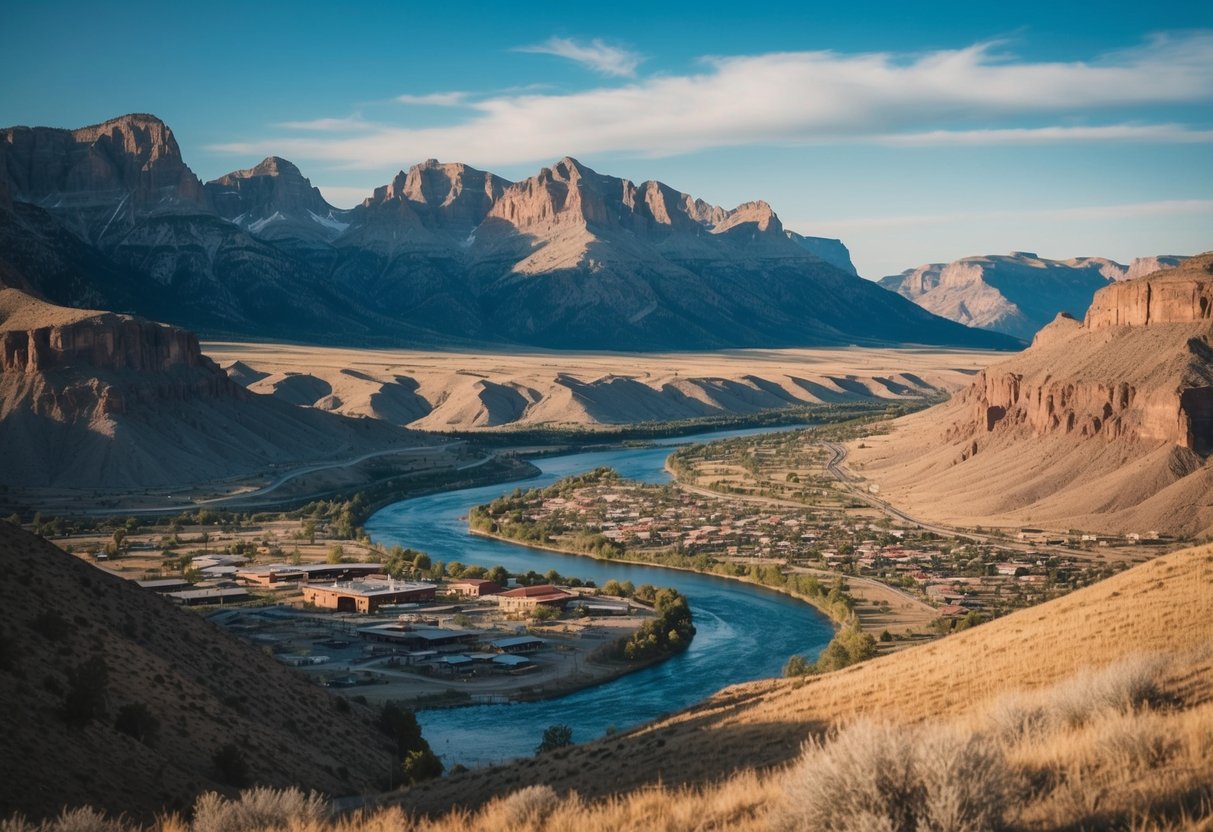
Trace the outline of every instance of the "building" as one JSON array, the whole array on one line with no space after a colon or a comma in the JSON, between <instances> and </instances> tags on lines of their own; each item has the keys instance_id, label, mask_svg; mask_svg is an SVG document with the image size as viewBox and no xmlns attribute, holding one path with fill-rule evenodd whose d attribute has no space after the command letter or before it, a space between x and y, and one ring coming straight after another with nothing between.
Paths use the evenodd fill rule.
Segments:
<instances>
[{"instance_id":1,"label":"building","mask_svg":"<svg viewBox=\"0 0 1213 832\"><path fill-rule=\"evenodd\" d=\"M533 612L539 605L557 608L563 608L566 603L578 596L548 584L534 586L522 587L494 595L495 599L504 611L515 612Z\"/></svg>"},{"instance_id":2,"label":"building","mask_svg":"<svg viewBox=\"0 0 1213 832\"><path fill-rule=\"evenodd\" d=\"M136 580L135 582L139 587L160 593L167 593L188 590L193 586L189 582L180 578L169 578L165 579Z\"/></svg>"},{"instance_id":3,"label":"building","mask_svg":"<svg viewBox=\"0 0 1213 832\"><path fill-rule=\"evenodd\" d=\"M516 653L533 652L544 648L547 644L544 639L532 636L518 636L499 639L490 642L488 646L492 649L501 653Z\"/></svg>"},{"instance_id":4,"label":"building","mask_svg":"<svg viewBox=\"0 0 1213 832\"><path fill-rule=\"evenodd\" d=\"M383 571L382 565L373 563L311 564L290 565L281 563L243 568L237 571L236 576L247 583L266 586L287 582L322 581L348 581L367 577Z\"/></svg>"},{"instance_id":5,"label":"building","mask_svg":"<svg viewBox=\"0 0 1213 832\"><path fill-rule=\"evenodd\" d=\"M492 581L484 579L459 579L448 582L446 586L448 591L461 597L476 598L502 593L504 588Z\"/></svg>"},{"instance_id":6,"label":"building","mask_svg":"<svg viewBox=\"0 0 1213 832\"><path fill-rule=\"evenodd\" d=\"M434 628L413 628L397 624L382 625L358 628L359 636L368 640L393 644L410 651L410 655L423 653L436 656L438 650L464 644L475 644L486 634L482 631L466 630L446 630Z\"/></svg>"},{"instance_id":7,"label":"building","mask_svg":"<svg viewBox=\"0 0 1213 832\"><path fill-rule=\"evenodd\" d=\"M374 613L383 605L424 601L433 601L438 587L433 583L393 581L379 581L363 580L355 581L335 582L331 584L305 584L301 589L304 601L317 607L345 612Z\"/></svg>"},{"instance_id":8,"label":"building","mask_svg":"<svg viewBox=\"0 0 1213 832\"><path fill-rule=\"evenodd\" d=\"M247 590L242 588L230 588L226 589L197 589L185 591L164 593L169 597L186 606L210 604L221 604L231 602L247 600L250 596Z\"/></svg>"}]
</instances>

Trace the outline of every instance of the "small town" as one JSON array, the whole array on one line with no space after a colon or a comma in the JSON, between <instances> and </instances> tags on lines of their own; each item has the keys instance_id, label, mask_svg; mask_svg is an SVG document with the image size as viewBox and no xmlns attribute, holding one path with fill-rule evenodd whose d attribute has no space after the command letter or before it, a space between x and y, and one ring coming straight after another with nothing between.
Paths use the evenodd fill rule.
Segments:
<instances>
[{"instance_id":1,"label":"small town","mask_svg":"<svg viewBox=\"0 0 1213 832\"><path fill-rule=\"evenodd\" d=\"M781 586L780 573L816 575L824 585L839 581L853 597L860 625L887 643L961 629L1058 596L1124 570L1136 558L1144 560L1161 541L1156 535L1131 539L1089 535L1055 536L1041 529L1024 528L1002 541L936 533L893 520L862 504L848 506L846 496L831 488L819 501L833 504L811 508L790 502L750 501L672 484L652 485L623 480L611 469L601 469L539 489L515 492L473 511L470 520L473 530L517 541L603 557L641 560L731 574ZM724 443L692 447L696 453L707 453ZM893 592L871 592L877 583Z\"/></svg>"}]
</instances>

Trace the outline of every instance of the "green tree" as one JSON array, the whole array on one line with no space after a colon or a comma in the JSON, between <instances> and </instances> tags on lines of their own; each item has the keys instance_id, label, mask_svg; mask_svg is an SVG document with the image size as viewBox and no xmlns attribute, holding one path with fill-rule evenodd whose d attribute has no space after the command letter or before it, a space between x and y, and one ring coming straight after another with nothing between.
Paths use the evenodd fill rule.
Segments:
<instances>
[{"instance_id":1,"label":"green tree","mask_svg":"<svg viewBox=\"0 0 1213 832\"><path fill-rule=\"evenodd\" d=\"M345 562L345 553L342 545L338 544L334 544L329 547L326 559L327 564L339 564Z\"/></svg>"},{"instance_id":2,"label":"green tree","mask_svg":"<svg viewBox=\"0 0 1213 832\"><path fill-rule=\"evenodd\" d=\"M564 724L556 724L547 727L543 733L541 741L536 748L536 753L542 753L573 745L573 730L571 726Z\"/></svg>"},{"instance_id":3,"label":"green tree","mask_svg":"<svg viewBox=\"0 0 1213 832\"><path fill-rule=\"evenodd\" d=\"M812 666L810 662L801 655L792 655L784 666L783 671L783 676L788 678L806 675L812 672Z\"/></svg>"}]
</instances>

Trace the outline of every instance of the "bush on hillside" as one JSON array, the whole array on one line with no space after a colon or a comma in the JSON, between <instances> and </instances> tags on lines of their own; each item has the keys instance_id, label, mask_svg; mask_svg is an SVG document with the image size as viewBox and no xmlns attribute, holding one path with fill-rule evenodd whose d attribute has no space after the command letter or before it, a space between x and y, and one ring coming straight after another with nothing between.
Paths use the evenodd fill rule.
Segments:
<instances>
[{"instance_id":1,"label":"bush on hillside","mask_svg":"<svg viewBox=\"0 0 1213 832\"><path fill-rule=\"evenodd\" d=\"M973 832L1003 828L1010 801L1012 773L999 746L984 735L946 728L924 729L859 721L827 740L808 742L799 765L788 775L783 803L772 812L771 827L780 832L808 832L812 830L883 830L887 832Z\"/></svg>"},{"instance_id":2,"label":"bush on hillside","mask_svg":"<svg viewBox=\"0 0 1213 832\"><path fill-rule=\"evenodd\" d=\"M274 789L259 787L244 792L236 799L228 799L217 793L211 792L199 796L195 803L193 821L190 827L191 832L260 832L264 830L304 827L324 821L329 813L327 804L323 797L315 792L305 793L296 788Z\"/></svg>"}]
</instances>

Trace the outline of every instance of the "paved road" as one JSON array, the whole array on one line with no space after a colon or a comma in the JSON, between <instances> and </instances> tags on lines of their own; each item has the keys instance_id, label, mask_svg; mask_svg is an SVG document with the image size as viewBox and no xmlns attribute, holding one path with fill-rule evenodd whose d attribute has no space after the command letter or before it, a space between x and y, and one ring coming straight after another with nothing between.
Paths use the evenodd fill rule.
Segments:
<instances>
[{"instance_id":1,"label":"paved road","mask_svg":"<svg viewBox=\"0 0 1213 832\"><path fill-rule=\"evenodd\" d=\"M242 501L271 493L290 480L320 471L351 467L373 458L392 455L410 455L446 449L464 443L460 440L439 445L410 448L397 448L370 452L353 459L327 463L321 463L300 467L285 474L263 487L250 491L204 500L195 501L194 506L205 507L235 501Z\"/></svg>"},{"instance_id":2,"label":"paved road","mask_svg":"<svg viewBox=\"0 0 1213 832\"><path fill-rule=\"evenodd\" d=\"M832 453L832 457L825 469L843 485L849 495L891 516L924 530L951 537L963 537L1006 548L1035 553L1050 552L1080 557L1075 551L1064 547L1028 543L995 536L982 534L959 528L928 522L910 515L887 502L874 496L860 485L860 479L842 467L849 452L843 445L823 440L820 445Z\"/></svg>"},{"instance_id":3,"label":"paved road","mask_svg":"<svg viewBox=\"0 0 1213 832\"><path fill-rule=\"evenodd\" d=\"M325 463L312 464L293 469L281 475L269 484L253 490L202 500L187 500L155 506L144 506L136 508L100 508L86 509L78 512L87 515L111 515L117 513L125 515L139 515L186 511L201 508L221 507L228 504L237 504L243 509L275 504L275 500L256 500L277 490L286 483L305 475L327 470L351 467L376 457L399 455L413 455L445 450L467 443L463 440L456 440L438 445L386 449L370 452L355 458ZM495 453L484 458L458 466L456 470L465 470L483 465L495 458ZM316 499L347 489L339 487L312 495L294 496L290 499Z\"/></svg>"}]
</instances>

